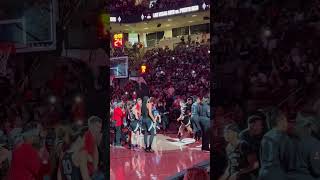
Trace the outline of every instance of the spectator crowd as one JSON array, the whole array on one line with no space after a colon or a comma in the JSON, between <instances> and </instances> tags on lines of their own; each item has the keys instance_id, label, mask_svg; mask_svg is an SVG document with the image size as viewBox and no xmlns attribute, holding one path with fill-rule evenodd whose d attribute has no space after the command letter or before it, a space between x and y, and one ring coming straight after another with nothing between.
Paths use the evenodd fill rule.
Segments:
<instances>
[{"instance_id":1,"label":"spectator crowd","mask_svg":"<svg viewBox=\"0 0 320 180\"><path fill-rule=\"evenodd\" d=\"M60 58L57 62L52 74L47 78L41 76L37 77L30 75L24 76L23 81L16 76L7 87L11 94L3 98L0 105L0 118L1 122L0 135L0 179L6 180L25 179L65 179L74 174L85 179L91 178L96 179L103 178L100 172L103 166L102 161L101 138L101 130L102 120L98 117L94 116L90 118L86 106L86 100L88 93L93 91L96 79L87 65L81 62L68 59ZM71 163L74 165L71 170L63 162ZM34 70L33 74L37 74L40 71ZM73 161L74 157L80 161Z\"/></svg>"},{"instance_id":2,"label":"spectator crowd","mask_svg":"<svg viewBox=\"0 0 320 180\"><path fill-rule=\"evenodd\" d=\"M314 106L314 100L319 98L318 89L320 69L318 43L319 45L319 1L275 1L271 0L263 1L236 1L217 1L215 5L215 21L212 26L215 35L211 38L214 49L213 56L215 64L213 73L215 77L220 77L215 80L216 86L214 90L215 96L213 134L215 164L220 164L213 169L214 178L227 179L302 179L306 178L313 179L319 179L319 161L308 160L304 155L315 158L319 152L319 106ZM314 147L310 147L310 142L314 143Z\"/></svg>"}]
</instances>

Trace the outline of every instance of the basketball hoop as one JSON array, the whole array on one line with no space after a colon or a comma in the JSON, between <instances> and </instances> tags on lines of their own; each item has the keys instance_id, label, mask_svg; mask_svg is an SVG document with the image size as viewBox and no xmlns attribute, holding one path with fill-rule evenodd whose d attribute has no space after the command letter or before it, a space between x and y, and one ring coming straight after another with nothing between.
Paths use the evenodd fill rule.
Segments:
<instances>
[{"instance_id":1,"label":"basketball hoop","mask_svg":"<svg viewBox=\"0 0 320 180\"><path fill-rule=\"evenodd\" d=\"M0 76L6 76L7 72L6 71L7 66L7 62L10 56L10 54L15 53L15 48L14 44L10 43L0 43Z\"/></svg>"}]
</instances>

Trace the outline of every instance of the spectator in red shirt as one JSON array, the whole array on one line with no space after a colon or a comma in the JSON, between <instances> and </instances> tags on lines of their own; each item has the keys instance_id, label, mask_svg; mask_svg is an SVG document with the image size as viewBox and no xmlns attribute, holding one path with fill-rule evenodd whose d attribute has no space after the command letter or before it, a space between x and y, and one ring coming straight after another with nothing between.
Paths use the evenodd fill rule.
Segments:
<instances>
[{"instance_id":1,"label":"spectator in red shirt","mask_svg":"<svg viewBox=\"0 0 320 180\"><path fill-rule=\"evenodd\" d=\"M120 102L115 108L113 114L112 121L114 128L116 136L115 137L115 141L114 139L115 146L121 146L121 141L120 143L121 135L121 127L123 124L123 119L125 116L125 115L124 111L122 107L123 107L123 102Z\"/></svg>"},{"instance_id":2,"label":"spectator in red shirt","mask_svg":"<svg viewBox=\"0 0 320 180\"><path fill-rule=\"evenodd\" d=\"M88 155L88 171L90 176L93 176L96 171L97 173L98 169L99 158L98 147L99 143L98 139L100 139L99 136L101 132L102 124L102 119L96 116L91 116L88 120L88 124L89 128L87 132L86 132L84 136L85 140L85 144L84 147L85 151Z\"/></svg>"},{"instance_id":3,"label":"spectator in red shirt","mask_svg":"<svg viewBox=\"0 0 320 180\"><path fill-rule=\"evenodd\" d=\"M25 128L23 135L24 139L24 143L17 147L13 152L12 162L8 176L8 180L35 180L39 178L39 174L41 166L41 161L38 150L37 149L33 147L33 145L39 143L39 130L33 126L32 126Z\"/></svg>"}]
</instances>

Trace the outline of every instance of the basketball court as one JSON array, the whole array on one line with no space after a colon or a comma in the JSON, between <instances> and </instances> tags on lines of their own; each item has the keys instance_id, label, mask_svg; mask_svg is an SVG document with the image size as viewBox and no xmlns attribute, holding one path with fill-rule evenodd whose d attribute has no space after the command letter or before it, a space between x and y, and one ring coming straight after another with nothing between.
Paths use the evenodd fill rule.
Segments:
<instances>
[{"instance_id":1,"label":"basketball court","mask_svg":"<svg viewBox=\"0 0 320 180\"><path fill-rule=\"evenodd\" d=\"M110 149L110 174L111 180L139 179L158 180L166 179L178 173L210 159L210 153L201 151L201 143L195 142L190 138L185 138L180 141L171 135L157 134L154 141L153 146L154 153L146 153L143 149L135 150L131 150L126 148L112 147ZM139 145L143 147L143 136L140 136Z\"/></svg>"}]
</instances>

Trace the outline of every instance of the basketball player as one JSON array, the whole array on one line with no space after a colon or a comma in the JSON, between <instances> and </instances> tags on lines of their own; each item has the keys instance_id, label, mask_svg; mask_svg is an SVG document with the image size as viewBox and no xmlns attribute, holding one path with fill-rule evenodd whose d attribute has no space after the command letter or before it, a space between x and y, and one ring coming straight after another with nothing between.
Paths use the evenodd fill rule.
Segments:
<instances>
[{"instance_id":1,"label":"basketball player","mask_svg":"<svg viewBox=\"0 0 320 180\"><path fill-rule=\"evenodd\" d=\"M176 120L179 122L181 122L181 124L179 128L178 135L179 140L181 140L184 133L183 133L186 128L187 130L191 135L192 133L191 123L191 119L190 115L186 114L186 107L187 107L183 99L182 101L181 99L180 104L180 111L181 113L178 119Z\"/></svg>"},{"instance_id":2,"label":"basketball player","mask_svg":"<svg viewBox=\"0 0 320 180\"><path fill-rule=\"evenodd\" d=\"M314 122L319 121L316 117L311 114L306 114L298 113L293 133L295 135L291 137L293 144L287 148L286 153L290 158L286 158L289 169L288 176L288 180L301 180L299 179L307 180L311 180L320 179L320 141L311 135L314 128Z\"/></svg>"},{"instance_id":3,"label":"basketball player","mask_svg":"<svg viewBox=\"0 0 320 180\"><path fill-rule=\"evenodd\" d=\"M202 147L201 149L205 151L210 151L210 145L209 147L210 141L210 109L209 102L210 102L208 98L204 98L203 97L202 102L199 107L199 122L201 130L202 138Z\"/></svg>"},{"instance_id":4,"label":"basketball player","mask_svg":"<svg viewBox=\"0 0 320 180\"><path fill-rule=\"evenodd\" d=\"M290 141L289 137L287 133L288 126L287 119L285 115L282 111L277 108L273 108L271 112L270 122L272 129L267 132L264 136L261 143L261 149L260 153L261 161L261 167L259 171L259 175L258 180L267 180L272 179L283 180L287 180L287 176L286 172L288 165L286 159L288 151L288 145Z\"/></svg>"},{"instance_id":5,"label":"basketball player","mask_svg":"<svg viewBox=\"0 0 320 180\"><path fill-rule=\"evenodd\" d=\"M131 145L130 143L130 148L133 150L138 147L138 138L140 134L139 135L139 130L140 126L139 121L141 117L141 110L142 100L140 98L136 101L138 102L129 110L131 110L129 114L130 114L130 119L129 117L130 122L130 126L129 127L131 131L130 136L131 136L130 139Z\"/></svg>"},{"instance_id":6,"label":"basketball player","mask_svg":"<svg viewBox=\"0 0 320 180\"><path fill-rule=\"evenodd\" d=\"M201 101L199 97L194 97L194 102L191 106L191 120L193 129L194 137L197 141L199 141L201 136L201 129L199 121L200 121L199 119L200 113L199 115L199 110Z\"/></svg>"},{"instance_id":7,"label":"basketball player","mask_svg":"<svg viewBox=\"0 0 320 180\"><path fill-rule=\"evenodd\" d=\"M159 126L159 125L161 122L161 116L158 110L157 109L157 105L155 102L153 105L152 111L153 115L156 119L156 122L153 124L155 129L155 133L156 135L156 130L161 128Z\"/></svg>"},{"instance_id":8,"label":"basketball player","mask_svg":"<svg viewBox=\"0 0 320 180\"><path fill-rule=\"evenodd\" d=\"M253 160L252 154L248 153L250 152L249 147L250 147L248 143L239 139L239 136L240 130L237 125L233 124L230 124L225 127L224 132L224 137L226 141L228 144L226 148L226 152L228 160L228 166L225 171L224 175L218 180L252 180L252 179L251 175L253 171L259 167L258 163L254 164L249 163Z\"/></svg>"},{"instance_id":9,"label":"basketball player","mask_svg":"<svg viewBox=\"0 0 320 180\"><path fill-rule=\"evenodd\" d=\"M151 149L153 141L155 134L155 132L153 124L154 123L156 122L156 118L154 117L152 113L152 109L154 101L154 98L148 98L146 95L143 99L143 101L141 109L142 118L144 129L144 135L145 151L148 152L153 152L153 150ZM150 134L149 140L149 144L148 141L148 134Z\"/></svg>"},{"instance_id":10,"label":"basketball player","mask_svg":"<svg viewBox=\"0 0 320 180\"><path fill-rule=\"evenodd\" d=\"M58 170L58 180L90 180L89 172L87 167L88 157L85 151L83 150L84 146L84 138L85 132L86 132L84 128L80 128L74 127L70 130L70 141L66 143L68 147L67 148L62 157L62 159L60 163L60 167Z\"/></svg>"}]
</instances>

